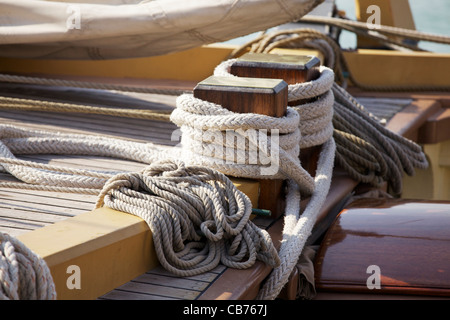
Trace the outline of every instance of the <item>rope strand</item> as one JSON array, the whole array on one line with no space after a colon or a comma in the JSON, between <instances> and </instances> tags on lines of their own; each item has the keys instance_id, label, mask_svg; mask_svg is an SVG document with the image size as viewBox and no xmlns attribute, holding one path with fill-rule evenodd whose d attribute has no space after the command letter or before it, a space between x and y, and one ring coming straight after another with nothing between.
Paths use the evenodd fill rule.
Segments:
<instances>
[{"instance_id":1,"label":"rope strand","mask_svg":"<svg viewBox=\"0 0 450 320\"><path fill-rule=\"evenodd\" d=\"M167 161L150 165L143 172L118 175L110 179L105 185L99 197L97 207L105 206L139 216L147 222L152 232L158 258L164 268L179 276L192 276L212 270L221 262L227 266L241 269L251 267L257 259L273 267L279 265L278 255L267 232L256 227L249 219L252 209L250 199L235 187L231 181L223 174L208 168L193 166L185 166L183 162Z\"/></svg>"}]
</instances>

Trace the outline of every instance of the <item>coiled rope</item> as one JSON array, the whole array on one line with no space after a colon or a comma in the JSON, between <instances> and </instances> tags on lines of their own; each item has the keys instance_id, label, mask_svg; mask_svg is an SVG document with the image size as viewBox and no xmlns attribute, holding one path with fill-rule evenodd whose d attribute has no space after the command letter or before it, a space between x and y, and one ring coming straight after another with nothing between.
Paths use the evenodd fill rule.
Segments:
<instances>
[{"instance_id":1,"label":"coiled rope","mask_svg":"<svg viewBox=\"0 0 450 320\"><path fill-rule=\"evenodd\" d=\"M56 299L56 291L51 274L44 260L29 249L21 242L17 239L5 233L0 232L0 300L52 300Z\"/></svg>"},{"instance_id":2,"label":"coiled rope","mask_svg":"<svg viewBox=\"0 0 450 320\"><path fill-rule=\"evenodd\" d=\"M104 186L97 206L106 205L140 216L155 230L160 261L171 271L180 275L196 274L208 269L220 261L231 266L246 267L248 261L259 259L276 267L257 296L261 299L273 299L278 295L291 273L316 220L329 189L335 155L338 162L340 157L335 141L344 136L340 132L352 132L351 137L358 137L352 130L352 118L341 117L348 122L335 130L334 126L333 105L338 113L348 108L363 117L369 116L368 123L384 135L395 141L395 146L378 136L374 138L388 151L408 150L405 154L394 157L390 153L384 165L380 161L384 155L372 156L380 163L362 166L362 171L371 170L388 174L387 168L391 161L397 169L403 167L409 173L414 166L425 165L426 161L418 146L384 130L370 115L335 83L332 71L322 66L320 79L303 84L289 86L289 100L317 97L316 101L307 106L288 108L287 116L282 119L253 115L235 114L216 105L195 98L189 94L184 94L177 98L177 109L171 114L172 121L181 126L183 132L181 157L172 151L149 144L135 144L131 149L138 153L137 159L146 163L154 163L155 159L183 159L187 165L158 163L171 173L169 178L178 182L162 182L155 178L161 174L161 169L153 168L138 174L121 174L76 170L44 165L35 165L16 159L10 148L16 152L84 153L120 157L131 153L128 143L116 146L117 140L94 139L90 136L78 136L25 131L10 126L2 127L3 143L0 147L3 157L4 168L29 184L31 188L47 187L51 190L98 192L100 187ZM269 178L287 178L289 182L282 243L278 259L266 234L248 223L246 204L235 211L228 209L245 200L238 197L231 201L231 196L219 187L225 181L219 180L202 187L191 181L191 169L206 165L231 175L265 178L260 169L275 160L273 155L279 155L279 170ZM300 148L323 144L315 177L311 177L301 166L298 159ZM201 207L208 208L197 215L209 219L191 228L186 228L187 221L176 214L194 211ZM267 159L247 166L251 158L249 146L257 147ZM246 148L240 150L234 140L228 141L226 131L232 131L246 141ZM187 183L196 186L187 199L180 197L179 189ZM280 138L279 146L264 132L279 127ZM304 211L300 216L300 194L308 194L312 197ZM149 213L148 208L173 216L169 221ZM239 236L231 232L225 237L226 232L236 229L236 225L242 226L241 221L247 221ZM356 164L361 157L353 151L347 157ZM246 163L229 164L230 155L233 159L242 158ZM198 245L198 235L208 239L208 245ZM207 195L205 202L193 198L200 196L200 189ZM209 186L220 189L215 196ZM183 245L185 239L192 239L192 244ZM76 148L63 148L75 142ZM204 135L209 130L216 131L211 135ZM69 173L77 178L67 180ZM231 242L224 241L230 237L236 236ZM219 213L211 219L211 211ZM205 175L205 169L201 169L200 176ZM339 148L351 139L346 138ZM146 204L150 197L154 203ZM333 104L333 95L338 103ZM228 202L221 200L225 196ZM160 196L167 196L170 201ZM189 151L196 152L193 156Z\"/></svg>"},{"instance_id":3,"label":"coiled rope","mask_svg":"<svg viewBox=\"0 0 450 320\"><path fill-rule=\"evenodd\" d=\"M177 101L177 108L173 113L171 118L173 122L180 126L183 133L182 146L188 153L186 161L197 163L207 166L216 166L222 171L230 175L245 176L261 165L248 163L230 166L224 163L223 153L205 155L205 145L213 141L221 146L238 147L226 143L225 131L239 128L259 130L267 130L279 127L281 133L287 135L287 141L294 136L296 140L296 148L292 148L292 144L283 142L285 137L280 137L280 146L288 146L287 150L282 147L277 151L280 155L280 175L289 181L289 190L286 198L285 221L283 232L283 239L279 253L281 265L274 269L258 295L258 299L272 299L277 296L287 281L309 236L329 190L334 163L335 145L332 135L333 129L331 121L333 112L333 95L331 88L334 82L333 72L329 68L321 67L319 78L306 84L300 84L293 86L295 92L301 92L312 97L318 97L315 102L310 103L311 112L300 125L302 119L297 109L288 107L286 117L276 118L262 115L248 114L237 114L225 109L218 105L197 99L190 95L181 96ZM318 168L315 176L311 177L301 166L299 158L300 146L304 146L323 145L318 164ZM233 61L227 61L216 68L214 75L231 76L227 70ZM202 131L214 129L218 131L216 136L220 139L202 140ZM312 196L302 215L300 217L300 194ZM248 139L253 145L260 145L260 136L253 140L251 135L247 135L242 131L241 135ZM263 136L267 141L269 153L273 153L273 148L267 136ZM246 154L249 150L246 144L244 160L251 158ZM276 174L265 178L279 178ZM222 150L216 146L215 150ZM298 172L303 172L299 177Z\"/></svg>"},{"instance_id":4,"label":"coiled rope","mask_svg":"<svg viewBox=\"0 0 450 320\"><path fill-rule=\"evenodd\" d=\"M338 84L334 83L331 88L334 95L333 135L337 146L336 162L353 178L358 181L368 183L379 188L386 180L392 188L393 193L400 194L402 190L402 180L403 172L411 176L415 172L414 168L426 168L428 164L426 157L419 145L392 132L381 125L379 121ZM250 52L267 53L277 47L289 44L296 47L306 47L319 49L323 54L325 58L324 64L336 72L336 77L345 85L343 74L345 62L338 45L329 37L315 30L309 29L298 29L272 33L254 40L234 51L232 55L238 55L250 46ZM308 87L310 84L297 84L288 86L289 94L288 101L295 101L299 99L310 98L309 94L304 94L297 88ZM218 73L224 75L229 74L230 67L235 59L230 59L220 65ZM308 105L296 107L299 112L305 111L303 118L314 108Z\"/></svg>"},{"instance_id":5,"label":"coiled rope","mask_svg":"<svg viewBox=\"0 0 450 320\"><path fill-rule=\"evenodd\" d=\"M316 216L322 205L328 192L330 184L334 159L346 169L355 179L378 186L385 180L390 182L395 192L400 192L403 168L408 174L414 174L414 167L427 167L427 162L425 156L418 145L386 129L353 98L343 89L327 77L328 68L321 66L321 76L316 80L308 82L289 85L288 90L288 101L295 101L317 97L316 101L303 105L293 107L300 115L300 126L303 140L303 130L307 138L315 137L304 143L300 141L302 148L323 144L315 177L315 190L304 212L300 215L299 205L300 195L296 185L291 181L286 201L285 224L283 231L283 241L279 253L281 262L280 267L275 268L258 295L258 299L275 299L287 281L293 269L316 220ZM233 76L229 70L236 59L230 59L217 66L214 73L221 76ZM313 139L317 137L327 137L318 132L329 132L328 139ZM315 131L309 129L310 124ZM326 100L330 102L320 104Z\"/></svg>"},{"instance_id":6,"label":"coiled rope","mask_svg":"<svg viewBox=\"0 0 450 320\"><path fill-rule=\"evenodd\" d=\"M183 94L177 100L177 109L171 114L171 120L180 127L183 134L181 142L183 152L182 157L187 163L214 168L228 175L237 177L283 179L289 177L301 184L304 192L311 194L313 190L313 180L306 170L302 168L298 160L300 132L298 128L299 118L298 113L288 107L286 117L278 118L255 114L247 114L235 113L224 108L219 105L198 99L189 94ZM259 157L254 157L254 164L250 163L250 145L259 152ZM271 132L275 127L279 133L279 140L273 143L275 133ZM266 150L260 148L260 144L265 144ZM240 137L244 143L237 143ZM242 161L234 161L238 158L242 158ZM274 165L273 170L268 167ZM234 139L230 139L230 133Z\"/></svg>"},{"instance_id":7,"label":"coiled rope","mask_svg":"<svg viewBox=\"0 0 450 320\"><path fill-rule=\"evenodd\" d=\"M273 267L279 265L279 258L268 233L255 226L249 219L252 209L251 203L248 197L237 189L229 179L221 173L212 169L190 166L171 160L179 158L179 148L159 146L148 143L140 143L94 136L56 133L21 129L13 126L0 126L0 162L5 170L25 183L1 183L0 187L8 187L51 191L83 193L100 195L96 207L106 206L141 217L147 222L152 232L159 261L168 270L179 276L191 276L211 270L220 262L233 268L248 268L258 259ZM126 159L151 164L141 172L131 173L103 172L75 169L32 162L17 159L14 154L40 154L39 153L91 155L105 156Z\"/></svg>"},{"instance_id":8,"label":"coiled rope","mask_svg":"<svg viewBox=\"0 0 450 320\"><path fill-rule=\"evenodd\" d=\"M378 188L386 180L391 187L393 193L400 194L402 190L403 173L413 176L416 168L424 169L428 167L428 162L421 146L387 129L374 117L365 110L355 99L335 83L333 90L335 97L333 124L334 128L334 137L337 145L336 162L352 177L358 181L368 183Z\"/></svg>"},{"instance_id":9,"label":"coiled rope","mask_svg":"<svg viewBox=\"0 0 450 320\"><path fill-rule=\"evenodd\" d=\"M181 161L166 160L149 166L140 173L130 173L118 175L108 181L100 194L97 207L105 205L111 208L139 216L147 222L152 232L155 248L160 262L164 268L179 276L192 276L212 270L221 262L227 266L241 269L251 267L257 259L273 267L279 266L278 254L267 232L258 228L249 219L253 209L249 198L235 187L231 181L222 173L205 167L187 166Z\"/></svg>"}]
</instances>

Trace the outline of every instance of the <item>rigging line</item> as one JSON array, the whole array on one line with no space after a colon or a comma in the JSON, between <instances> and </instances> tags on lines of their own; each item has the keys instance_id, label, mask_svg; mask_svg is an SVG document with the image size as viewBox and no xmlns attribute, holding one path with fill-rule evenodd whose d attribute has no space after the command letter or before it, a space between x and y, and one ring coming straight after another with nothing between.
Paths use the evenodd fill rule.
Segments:
<instances>
[{"instance_id":1,"label":"rigging line","mask_svg":"<svg viewBox=\"0 0 450 320\"><path fill-rule=\"evenodd\" d=\"M89 105L80 105L76 104L29 99L5 97L0 97L0 109L21 110L56 112L75 112L106 115L133 118L170 122L170 115L173 110L158 110L136 109L100 107Z\"/></svg>"}]
</instances>

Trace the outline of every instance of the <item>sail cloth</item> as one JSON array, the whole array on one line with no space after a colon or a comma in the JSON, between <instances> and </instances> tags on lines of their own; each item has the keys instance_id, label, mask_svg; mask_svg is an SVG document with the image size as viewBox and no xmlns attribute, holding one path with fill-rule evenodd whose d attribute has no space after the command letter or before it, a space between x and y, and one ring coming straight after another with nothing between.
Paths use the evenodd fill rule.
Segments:
<instances>
[{"instance_id":1,"label":"sail cloth","mask_svg":"<svg viewBox=\"0 0 450 320\"><path fill-rule=\"evenodd\" d=\"M187 49L211 43L221 42L299 19L324 0L152 0L143 1L135 0L62 0L56 1L34 0L0 0L0 56L26 58L77 59L110 59L154 56Z\"/></svg>"}]
</instances>

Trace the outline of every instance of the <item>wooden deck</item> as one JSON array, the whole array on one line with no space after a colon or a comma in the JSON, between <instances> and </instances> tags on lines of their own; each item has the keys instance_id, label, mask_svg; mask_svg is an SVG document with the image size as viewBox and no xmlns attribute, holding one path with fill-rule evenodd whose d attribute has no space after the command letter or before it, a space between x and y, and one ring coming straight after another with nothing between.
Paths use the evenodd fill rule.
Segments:
<instances>
[{"instance_id":1,"label":"wooden deck","mask_svg":"<svg viewBox=\"0 0 450 320\"><path fill-rule=\"evenodd\" d=\"M171 141L171 135L177 128L174 124L163 122L89 114L45 112L31 111L25 112L0 110L0 125L7 124L25 128L72 133L93 134L138 141L169 145L174 145L179 141ZM0 188L0 231L9 233L16 236L85 212L93 209L97 197L83 195L4 188ZM223 279L227 271L227 267L219 266L214 270L201 276L181 278L173 276L160 267L150 270L129 282L102 296L98 299L200 299L205 296L205 292L219 279ZM0 84L0 94L6 96L35 98L96 105L107 107L159 109L170 110L175 107L175 96L147 94L109 92L100 90L93 90L37 86L26 86L15 84ZM145 164L109 158L85 156L23 155L18 157L22 159L76 168L93 169L109 169L121 171L134 171L142 169ZM406 107L410 106L413 100L407 97L398 98L390 97L384 99L365 97L360 100L373 114L388 121ZM17 181L12 177L5 173L0 173L0 181ZM265 220L261 227L266 227L270 220Z\"/></svg>"},{"instance_id":2,"label":"wooden deck","mask_svg":"<svg viewBox=\"0 0 450 320\"><path fill-rule=\"evenodd\" d=\"M29 111L25 112L8 110L0 110L0 124L7 124L29 129L82 134L92 134L143 142L152 142L157 144L172 145L178 141L171 141L171 135L177 128L173 123L90 114ZM0 231L7 232L15 236L23 233L93 209L96 200L96 196L5 188L0 188ZM129 93L59 87L27 86L16 84L0 84L0 93L5 96L50 100L74 103L87 103L102 107L139 108L169 110L175 107L175 96L149 94ZM146 164L116 159L89 156L59 155L17 155L20 159L75 168L101 170L105 168L120 171L136 171L142 169ZM411 99L384 99L378 103L372 98L361 98L361 102L374 114L379 117L387 120L411 102ZM0 173L0 181L18 181L13 177L6 173Z\"/></svg>"},{"instance_id":3,"label":"wooden deck","mask_svg":"<svg viewBox=\"0 0 450 320\"><path fill-rule=\"evenodd\" d=\"M146 142L169 145L177 143L171 141L171 133L178 128L170 123L138 119L89 114L44 112L34 111L23 112L19 111L0 110L0 125L5 124L12 125L28 129L81 134L92 134L135 141ZM0 188L0 231L16 236L29 231L93 209L97 196L4 188ZM174 108L176 97L172 96L145 94L117 93L98 90L91 90L14 85L0 84L0 93L5 96L24 97L35 99L45 99L75 103L89 103L105 107L164 109L170 109ZM16 155L19 159L83 169L104 170L104 168L120 171L136 171L141 169L146 165L130 161L100 157L67 155ZM7 181L18 182L15 178L4 172L0 174L0 181Z\"/></svg>"},{"instance_id":4,"label":"wooden deck","mask_svg":"<svg viewBox=\"0 0 450 320\"><path fill-rule=\"evenodd\" d=\"M153 269L125 284L99 298L101 300L195 300L207 290L211 283L215 281L226 270L225 266L220 265L210 272L205 273L197 276L180 278L173 275L161 267Z\"/></svg>"}]
</instances>

